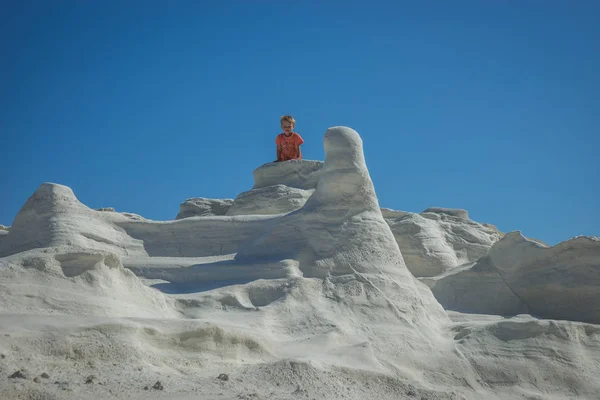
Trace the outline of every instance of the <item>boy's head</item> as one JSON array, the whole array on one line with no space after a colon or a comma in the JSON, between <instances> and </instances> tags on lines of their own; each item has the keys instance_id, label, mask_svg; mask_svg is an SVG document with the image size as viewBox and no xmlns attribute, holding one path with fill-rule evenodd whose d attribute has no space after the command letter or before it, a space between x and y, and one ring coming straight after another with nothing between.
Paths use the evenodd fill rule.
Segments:
<instances>
[{"instance_id":1,"label":"boy's head","mask_svg":"<svg viewBox=\"0 0 600 400\"><path fill-rule=\"evenodd\" d=\"M295 126L296 121L295 120L292 116L286 115L287 116L282 116L280 120L281 127L284 132L284 134L289 136L292 133Z\"/></svg>"}]
</instances>

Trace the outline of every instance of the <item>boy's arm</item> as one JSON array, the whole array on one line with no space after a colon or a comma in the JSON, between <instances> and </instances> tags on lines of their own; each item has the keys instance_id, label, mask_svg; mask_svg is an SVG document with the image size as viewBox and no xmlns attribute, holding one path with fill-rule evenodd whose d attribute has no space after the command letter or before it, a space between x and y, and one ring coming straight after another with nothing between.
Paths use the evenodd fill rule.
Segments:
<instances>
[{"instance_id":1,"label":"boy's arm","mask_svg":"<svg viewBox=\"0 0 600 400\"><path fill-rule=\"evenodd\" d=\"M277 157L276 161L281 161L281 146L279 145L276 146L277 153Z\"/></svg>"},{"instance_id":2,"label":"boy's arm","mask_svg":"<svg viewBox=\"0 0 600 400\"><path fill-rule=\"evenodd\" d=\"M296 133L296 149L297 159L302 159L302 155L300 147L304 142L304 141L300 135Z\"/></svg>"}]
</instances>

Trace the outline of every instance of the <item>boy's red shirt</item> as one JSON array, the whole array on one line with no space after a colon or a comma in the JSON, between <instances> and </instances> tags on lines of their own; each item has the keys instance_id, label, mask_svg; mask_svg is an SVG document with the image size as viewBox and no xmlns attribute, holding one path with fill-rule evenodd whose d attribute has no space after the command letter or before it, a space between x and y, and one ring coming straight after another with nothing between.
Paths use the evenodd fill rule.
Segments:
<instances>
[{"instance_id":1,"label":"boy's red shirt","mask_svg":"<svg viewBox=\"0 0 600 400\"><path fill-rule=\"evenodd\" d=\"M281 147L281 161L284 161L294 159L302 159L301 154L297 154L296 147L304 143L302 138L297 132L293 132L289 137L283 133L279 134L276 138L276 145Z\"/></svg>"}]
</instances>

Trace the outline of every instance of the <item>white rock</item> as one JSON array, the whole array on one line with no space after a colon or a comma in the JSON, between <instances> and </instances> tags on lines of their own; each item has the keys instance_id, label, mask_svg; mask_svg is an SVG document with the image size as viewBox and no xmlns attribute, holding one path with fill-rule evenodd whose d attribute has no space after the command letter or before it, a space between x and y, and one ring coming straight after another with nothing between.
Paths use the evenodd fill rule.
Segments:
<instances>
[{"instance_id":1,"label":"white rock","mask_svg":"<svg viewBox=\"0 0 600 400\"><path fill-rule=\"evenodd\" d=\"M317 277L322 278L349 274L368 275L374 282L383 279L384 292L391 297L400 297L404 307L416 313L409 318L418 320L428 313L444 319L443 313L427 290L423 291L407 269L393 234L383 218L369 173L364 159L361 138L354 130L343 127L334 127L327 130L324 141L326 157L315 192L301 209L273 220L256 239L242 245L236 257L237 261L257 263L261 260L273 260L292 259L297 260L304 277ZM393 295L387 292L395 286Z\"/></svg>"},{"instance_id":2,"label":"white rock","mask_svg":"<svg viewBox=\"0 0 600 400\"><path fill-rule=\"evenodd\" d=\"M0 398L106 398L108 393L117 399L148 397L142 386L161 380L165 387L164 398L342 398L351 400L415 398L456 399L568 398L595 399L600 391L600 326L578 322L543 320L521 315L510 318L444 312L428 288L410 275L385 218L405 227L427 233L416 241L421 256L453 263L472 259L498 231L489 226L481 227L458 212L425 212L420 215L380 209L362 152L362 139L351 129L338 127L328 130L325 139L327 157L314 193L301 208L284 215L192 217L175 221L153 222L135 214L93 211L78 202L68 187L44 186L28 202L0 244L0 248L14 252L24 246L46 246L0 258L0 364L8 362L35 371L48 370L53 379L73 378L63 396L48 386L9 382L11 370L0 376ZM474 297L470 291L483 284L476 279L466 280L455 300L486 305L495 297L498 310L525 305L518 299L552 308L543 312L573 312L578 317L589 315L598 299L588 296L596 287L597 238L577 238L553 248L509 234L472 268L470 264L438 268L445 273L426 280L435 288L466 272L487 280ZM521 282L524 290L516 286L513 303L504 300L508 289L493 283L494 279ZM80 384L91 372L101 380L96 385ZM221 385L215 378L226 371L232 384ZM121 266L126 265L146 280L139 278ZM294 161L276 168L295 168Z\"/></svg>"},{"instance_id":3,"label":"white rock","mask_svg":"<svg viewBox=\"0 0 600 400\"><path fill-rule=\"evenodd\" d=\"M404 257L407 266L415 277L432 277L469 263L474 262L486 255L492 245L504 235L494 227L487 224L481 224L465 218L466 212L437 212L427 211L419 214L386 210L384 214Z\"/></svg>"},{"instance_id":4,"label":"white rock","mask_svg":"<svg viewBox=\"0 0 600 400\"><path fill-rule=\"evenodd\" d=\"M279 184L295 188L304 189L314 189L319 179L319 172L323 165L322 161L302 160L291 160L283 162L274 162L265 164L253 171L254 179L254 184L253 189L257 189L265 187Z\"/></svg>"},{"instance_id":5,"label":"white rock","mask_svg":"<svg viewBox=\"0 0 600 400\"><path fill-rule=\"evenodd\" d=\"M0 291L0 300L3 312L19 314L34 313L38 315L98 316L110 318L136 316L142 318L172 318L178 316L174 302L163 294L144 285L131 271L124 269L118 255L102 250L81 250L71 246L58 246L51 249L34 249L7 257L2 259L8 268L0 269L0 282L5 281L27 282L27 284L13 285L14 291Z\"/></svg>"},{"instance_id":6,"label":"white rock","mask_svg":"<svg viewBox=\"0 0 600 400\"><path fill-rule=\"evenodd\" d=\"M27 201L18 213L9 232L0 243L0 257L31 249L63 245L76 246L87 249L106 250L116 254L130 254L134 253L145 255L142 243L129 237L123 230L109 222L104 218L123 219L128 219L120 214L95 211L82 204L75 196L72 190L66 186L50 183L43 183Z\"/></svg>"},{"instance_id":7,"label":"white rock","mask_svg":"<svg viewBox=\"0 0 600 400\"><path fill-rule=\"evenodd\" d=\"M488 257L484 257L476 263L467 266L467 268L451 271L447 274L428 279L423 279L423 282L430 286L437 300L448 310L456 310L461 312L510 316L521 314L532 314L531 309L506 284L496 268L492 266Z\"/></svg>"},{"instance_id":8,"label":"white rock","mask_svg":"<svg viewBox=\"0 0 600 400\"><path fill-rule=\"evenodd\" d=\"M514 315L526 312L545 318L562 319L595 323L600 323L600 241L591 237L577 237L554 246L550 247L538 241L525 238L518 232L511 232L493 246L488 255L476 263L473 267L430 283L434 294L446 308L465 312L494 313L506 315Z\"/></svg>"},{"instance_id":9,"label":"white rock","mask_svg":"<svg viewBox=\"0 0 600 400\"><path fill-rule=\"evenodd\" d=\"M181 219L196 216L221 216L226 215L229 208L233 204L233 199L219 199L197 198L190 198L180 204L180 210L175 219Z\"/></svg>"},{"instance_id":10,"label":"white rock","mask_svg":"<svg viewBox=\"0 0 600 400\"><path fill-rule=\"evenodd\" d=\"M468 213L467 211L462 209L448 208L434 207L430 207L423 211L423 214L427 213L427 214L431 213L438 214L443 214L459 218L465 219L469 219Z\"/></svg>"},{"instance_id":11,"label":"white rock","mask_svg":"<svg viewBox=\"0 0 600 400\"><path fill-rule=\"evenodd\" d=\"M414 214L406 211L395 210L387 208L381 208L381 211L383 216L387 221L388 219L392 220L396 219L401 218L407 215Z\"/></svg>"},{"instance_id":12,"label":"white rock","mask_svg":"<svg viewBox=\"0 0 600 400\"><path fill-rule=\"evenodd\" d=\"M227 215L270 215L287 213L301 208L312 194L315 191L311 189L299 189L279 184L255 189L239 194L227 212Z\"/></svg>"},{"instance_id":13,"label":"white rock","mask_svg":"<svg viewBox=\"0 0 600 400\"><path fill-rule=\"evenodd\" d=\"M155 257L201 257L223 255L237 252L239 245L260 232L267 216L210 216L208 217L193 217L170 221L163 221L135 220L131 219L115 221L116 225L121 228L131 237L143 243L146 254Z\"/></svg>"}]
</instances>

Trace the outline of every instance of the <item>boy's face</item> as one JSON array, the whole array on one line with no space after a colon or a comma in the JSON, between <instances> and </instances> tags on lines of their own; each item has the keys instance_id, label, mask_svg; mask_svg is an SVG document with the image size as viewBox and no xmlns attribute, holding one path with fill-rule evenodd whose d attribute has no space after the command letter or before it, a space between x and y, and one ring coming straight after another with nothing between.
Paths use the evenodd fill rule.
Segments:
<instances>
[{"instance_id":1,"label":"boy's face","mask_svg":"<svg viewBox=\"0 0 600 400\"><path fill-rule=\"evenodd\" d=\"M291 135L292 131L293 131L294 125L289 122L284 120L284 121L281 122L281 127L284 132L287 136Z\"/></svg>"}]
</instances>

